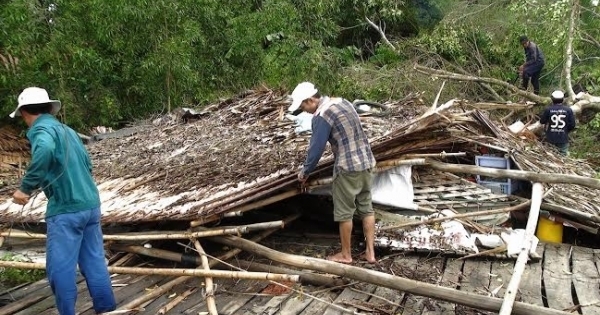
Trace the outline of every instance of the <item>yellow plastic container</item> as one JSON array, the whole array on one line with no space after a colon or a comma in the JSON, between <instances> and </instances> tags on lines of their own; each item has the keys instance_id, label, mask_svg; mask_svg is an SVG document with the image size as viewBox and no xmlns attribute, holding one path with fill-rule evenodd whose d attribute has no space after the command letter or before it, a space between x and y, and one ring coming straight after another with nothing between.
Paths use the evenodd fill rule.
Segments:
<instances>
[{"instance_id":1,"label":"yellow plastic container","mask_svg":"<svg viewBox=\"0 0 600 315\"><path fill-rule=\"evenodd\" d=\"M545 217L539 217L536 235L541 242L552 243L562 243L563 235L563 225L561 222L557 222Z\"/></svg>"}]
</instances>

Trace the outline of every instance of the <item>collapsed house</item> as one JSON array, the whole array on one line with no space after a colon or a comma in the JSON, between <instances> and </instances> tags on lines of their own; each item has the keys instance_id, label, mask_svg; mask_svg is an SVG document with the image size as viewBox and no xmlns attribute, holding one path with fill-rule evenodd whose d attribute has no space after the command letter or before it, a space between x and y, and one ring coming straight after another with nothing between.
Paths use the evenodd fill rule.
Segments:
<instances>
[{"instance_id":1,"label":"collapsed house","mask_svg":"<svg viewBox=\"0 0 600 315\"><path fill-rule=\"evenodd\" d=\"M310 135L301 122L289 119L284 112L289 103L285 92L260 88L196 111L185 109L163 117L143 122L120 133L95 136L96 141L88 145L102 201L102 221L111 227L154 223L177 222L196 228L306 194L326 195L332 172L333 156L328 150L305 188L299 187L296 176L303 162ZM529 182L504 178L476 176L460 165L475 165L483 161L504 161L499 168L545 173L593 177L595 171L585 162L561 156L525 130L515 134L506 126L499 127L480 107L489 105L456 100L429 109L415 93L399 101L385 103L386 114L367 110L360 115L378 164L374 195L378 218L377 245L396 251L420 251L449 253L461 256L516 257L523 244L506 244L509 239L523 239L523 234L515 233L507 223L512 210L527 209L531 186ZM600 223L600 207L594 200L599 190L565 183L547 185L541 208L553 218L561 218L561 222L591 233L596 232ZM16 224L43 222L46 200L41 192L24 207L12 204L8 198L0 206L0 221L6 229ZM4 230L2 236L17 237L28 232ZM439 217L458 215L463 217L449 220ZM530 250L530 257L535 259L535 242ZM486 235L499 236L491 241ZM476 211L479 216L468 216Z\"/></svg>"}]
</instances>

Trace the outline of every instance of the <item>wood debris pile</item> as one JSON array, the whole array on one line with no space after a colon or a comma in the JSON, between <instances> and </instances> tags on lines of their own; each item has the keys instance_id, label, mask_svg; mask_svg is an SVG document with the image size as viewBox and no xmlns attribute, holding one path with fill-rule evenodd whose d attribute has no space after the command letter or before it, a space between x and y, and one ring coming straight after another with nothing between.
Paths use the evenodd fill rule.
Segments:
<instances>
[{"instance_id":1,"label":"wood debris pile","mask_svg":"<svg viewBox=\"0 0 600 315\"><path fill-rule=\"evenodd\" d=\"M177 277L121 307L127 309L138 307L194 276L206 278L206 303L211 310L212 279L220 277L285 281L290 283L312 278L317 283L335 286L339 279L303 271L307 269L384 286L388 288L446 300L449 292L463 305L497 311L488 297L443 289L425 282L438 283L439 276L418 283L393 275L304 256L274 251L256 243L301 216L291 207L283 207L277 212L267 214L278 218L273 221L256 223L228 220L247 211L259 209L304 193L298 185L296 173L304 159L309 135L295 133L293 123L284 116L289 102L284 92L261 89L212 105L197 113L186 109L175 114L148 121L127 131L127 135L105 137L89 146L103 203L103 222L111 223L104 237L110 250L128 257L142 255L178 262L191 262L200 269L109 267L112 273L154 274ZM583 162L562 157L530 136L514 135L465 101L454 101L425 111L417 94L385 105L391 108L387 117L364 115L362 119L377 161L377 172L401 165L414 165L415 201L418 210L433 214L448 209L460 215L483 209L502 211L494 206L510 207L527 206L526 197L499 195L472 183L466 184L465 175L473 175L473 158L482 154L482 148L502 153L524 171L545 172L591 176L593 170ZM221 260L229 260L242 250L293 266L298 270L263 271L213 270L218 260L203 260L205 240L225 246L226 253L212 254ZM586 187L585 202L567 207L568 198L578 198L583 188L573 185L554 184L546 186L553 189L544 199L545 203L580 217L597 216L598 209L591 198L598 190ZM46 200L41 195L24 208L6 202L0 205L0 223L42 222ZM333 156L328 151L312 176L307 191L322 188L332 181ZM491 228L466 216L455 219L471 232L489 233ZM44 239L44 233L0 229L0 237ZM379 234L392 238L404 235L418 242L423 241L392 225L380 227ZM184 254L152 247L175 240L188 240ZM3 267L43 268L42 264L1 261ZM453 238L436 238L432 240L451 247ZM535 307L521 304L514 306L523 314ZM435 230L447 219L425 223ZM177 222L164 221L185 221L184 228ZM585 222L587 228L596 223ZM410 221L402 224L416 225Z\"/></svg>"}]
</instances>

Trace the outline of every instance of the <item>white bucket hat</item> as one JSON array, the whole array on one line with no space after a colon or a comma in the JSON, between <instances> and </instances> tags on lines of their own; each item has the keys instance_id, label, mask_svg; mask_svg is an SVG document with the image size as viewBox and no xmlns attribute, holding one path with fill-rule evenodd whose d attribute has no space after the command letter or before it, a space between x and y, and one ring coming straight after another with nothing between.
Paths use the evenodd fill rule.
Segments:
<instances>
[{"instance_id":1,"label":"white bucket hat","mask_svg":"<svg viewBox=\"0 0 600 315\"><path fill-rule=\"evenodd\" d=\"M51 114L56 115L61 107L61 102L57 100L50 100L49 96L46 90L41 88L35 87L28 87L22 91L22 92L18 97L18 105L16 109L8 117L14 118L21 115L19 111L21 107L29 105L50 103L52 105Z\"/></svg>"},{"instance_id":2,"label":"white bucket hat","mask_svg":"<svg viewBox=\"0 0 600 315\"><path fill-rule=\"evenodd\" d=\"M552 98L555 99L564 99L564 93L560 90L555 90L551 95Z\"/></svg>"},{"instance_id":3,"label":"white bucket hat","mask_svg":"<svg viewBox=\"0 0 600 315\"><path fill-rule=\"evenodd\" d=\"M289 112L293 112L297 110L300 106L303 101L315 95L318 91L312 83L308 82L303 82L298 84L291 94L292 102L288 109Z\"/></svg>"}]
</instances>

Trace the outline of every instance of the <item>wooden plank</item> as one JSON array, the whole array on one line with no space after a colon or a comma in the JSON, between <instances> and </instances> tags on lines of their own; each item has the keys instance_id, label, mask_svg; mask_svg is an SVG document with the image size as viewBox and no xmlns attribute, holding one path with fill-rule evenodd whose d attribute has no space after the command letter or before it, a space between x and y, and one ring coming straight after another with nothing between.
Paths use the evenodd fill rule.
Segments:
<instances>
[{"instance_id":1,"label":"wooden plank","mask_svg":"<svg viewBox=\"0 0 600 315\"><path fill-rule=\"evenodd\" d=\"M187 289L186 283L188 284L194 279L191 279L175 287L168 293L162 295L152 300L145 302L144 310L144 314L157 314L159 309L167 303L172 299L171 294L175 293L178 295ZM173 277L163 277L159 281L155 283L148 286L141 286L139 290L135 293L125 299L121 304L125 304L137 298L142 295L173 280ZM84 315L92 315L95 313L90 313Z\"/></svg>"},{"instance_id":2,"label":"wooden plank","mask_svg":"<svg viewBox=\"0 0 600 315\"><path fill-rule=\"evenodd\" d=\"M542 295L542 261L534 262L530 261L526 267L522 276L519 288L519 293L520 301L540 306L544 306ZM543 257L545 244L539 243L536 250L536 253Z\"/></svg>"},{"instance_id":3,"label":"wooden plank","mask_svg":"<svg viewBox=\"0 0 600 315\"><path fill-rule=\"evenodd\" d=\"M32 303L38 302L42 300L51 297L53 300L53 294L46 278L37 282L22 288L16 291L2 296L2 299L6 299L7 301L22 302L22 300L26 300ZM10 308L12 303L10 303L0 308L0 314L4 314L8 306ZM82 276L78 276L77 283L82 282L84 278Z\"/></svg>"},{"instance_id":4,"label":"wooden plank","mask_svg":"<svg viewBox=\"0 0 600 315\"><path fill-rule=\"evenodd\" d=\"M28 307L28 308L15 313L15 315L37 315L48 309L55 307L55 299L53 294L50 295L35 304ZM85 281L79 281L77 284L77 290L79 296L84 290L87 290L87 287ZM80 278L83 279L83 277Z\"/></svg>"},{"instance_id":5,"label":"wooden plank","mask_svg":"<svg viewBox=\"0 0 600 315\"><path fill-rule=\"evenodd\" d=\"M234 314L239 315L250 314L261 315L272 315L278 313L281 309L283 304L290 296L290 294L282 294L284 295L270 296L258 296L247 302L244 306L237 310Z\"/></svg>"},{"instance_id":6,"label":"wooden plank","mask_svg":"<svg viewBox=\"0 0 600 315\"><path fill-rule=\"evenodd\" d=\"M478 260L466 260L463 266L463 277L461 280L460 290L480 295L489 295L489 289L491 265L491 261L476 259ZM473 313L478 314L484 314L483 312L470 308L462 306L456 306L456 313L461 314L465 313L469 314Z\"/></svg>"},{"instance_id":7,"label":"wooden plank","mask_svg":"<svg viewBox=\"0 0 600 315\"><path fill-rule=\"evenodd\" d=\"M130 279L130 281L126 286L113 288L115 298L117 305L121 305L125 301L126 297L135 297L140 295L140 292L144 293L146 288L151 288L161 282L165 282L165 276L153 275L155 276L139 276L131 277L123 275L123 277L113 280L113 283L122 283L122 280L126 279ZM86 298L78 297L77 310L80 315L94 315L93 306L93 302L89 296L87 293Z\"/></svg>"},{"instance_id":8,"label":"wooden plank","mask_svg":"<svg viewBox=\"0 0 600 315\"><path fill-rule=\"evenodd\" d=\"M490 277L491 266L491 262L486 260L466 260L463 267L463 278L461 282L461 286L460 290L478 294L481 295L488 295L489 291Z\"/></svg>"},{"instance_id":9,"label":"wooden plank","mask_svg":"<svg viewBox=\"0 0 600 315\"><path fill-rule=\"evenodd\" d=\"M417 275L415 280L431 283L438 283L441 279L443 275L443 267L444 259L440 257L421 256L418 260L416 271ZM426 303L430 309L431 300L424 297L412 295L408 295L403 307L402 314L420 314L425 308Z\"/></svg>"},{"instance_id":10,"label":"wooden plank","mask_svg":"<svg viewBox=\"0 0 600 315\"><path fill-rule=\"evenodd\" d=\"M0 295L0 301L14 301L19 300L28 295L33 293L37 295L39 291L45 288L49 288L49 284L47 279L43 279L36 282L28 284L17 289L13 288L8 289ZM47 295L47 293L40 293L43 295Z\"/></svg>"},{"instance_id":11,"label":"wooden plank","mask_svg":"<svg viewBox=\"0 0 600 315\"><path fill-rule=\"evenodd\" d=\"M492 293L496 290L495 297L503 298L507 287L511 279L514 267L515 261L511 260L498 260L492 262L492 267L490 277L490 283L489 288ZM519 293L517 293L517 302L519 299Z\"/></svg>"},{"instance_id":12,"label":"wooden plank","mask_svg":"<svg viewBox=\"0 0 600 315\"><path fill-rule=\"evenodd\" d=\"M284 302L278 315L291 315L304 314L304 310L308 310L306 314L314 315L320 313L313 313L320 307L323 311L328 305L309 297L294 293L291 297ZM329 291L322 291L314 294L307 292L309 294L326 301L331 301L337 297L337 293Z\"/></svg>"},{"instance_id":13,"label":"wooden plank","mask_svg":"<svg viewBox=\"0 0 600 315\"><path fill-rule=\"evenodd\" d=\"M572 247L572 255L573 283L578 301L581 306L581 311L583 315L591 315L600 314L600 294L599 290L600 286L600 275L596 265L594 262L594 254L592 249L580 247Z\"/></svg>"},{"instance_id":14,"label":"wooden plank","mask_svg":"<svg viewBox=\"0 0 600 315\"><path fill-rule=\"evenodd\" d=\"M297 313L291 313L289 309L284 308L285 312L283 310L281 314L294 314L311 315L322 314L329 306L328 304L315 300L314 300L306 306L304 309ZM322 299L330 302L334 300L339 294L331 291L326 291L321 293L317 296ZM284 307L286 306L284 303Z\"/></svg>"},{"instance_id":15,"label":"wooden plank","mask_svg":"<svg viewBox=\"0 0 600 315\"><path fill-rule=\"evenodd\" d=\"M439 285L452 288L459 289L460 283L462 276L462 270L464 262L463 260L458 260L454 258L448 258L445 263L445 267L443 271L442 277ZM426 306L423 310L422 315L435 315L454 314L455 312L456 305L448 302L437 300L431 300L431 303L426 304Z\"/></svg>"},{"instance_id":16,"label":"wooden plank","mask_svg":"<svg viewBox=\"0 0 600 315\"><path fill-rule=\"evenodd\" d=\"M370 295L376 290L376 286L372 284L359 283L353 287L357 289L366 293L359 292L350 288L352 287L345 288L339 296L335 299L333 303L349 310L355 311L358 309L350 305L355 304L361 304L360 302L367 301L370 297L369 293ZM330 306L324 311L323 315L340 315L345 313Z\"/></svg>"},{"instance_id":17,"label":"wooden plank","mask_svg":"<svg viewBox=\"0 0 600 315\"><path fill-rule=\"evenodd\" d=\"M548 307L555 309L562 310L570 308L574 305L571 294L572 276L569 264L570 256L570 247L553 244L546 244L544 253L543 272L542 274Z\"/></svg>"},{"instance_id":18,"label":"wooden plank","mask_svg":"<svg viewBox=\"0 0 600 315\"><path fill-rule=\"evenodd\" d=\"M221 315L227 315L232 314L242 307L250 300L260 291L268 285L268 283L264 281L240 281L236 286L231 289L228 300L221 304L217 304L218 312Z\"/></svg>"},{"instance_id":19,"label":"wooden plank","mask_svg":"<svg viewBox=\"0 0 600 315\"><path fill-rule=\"evenodd\" d=\"M367 302L374 308L378 310L383 310L388 311L389 314L396 314L396 313L403 301L405 296L407 296L406 293L391 289L383 287L379 287L373 292L373 296ZM403 268L410 269L414 270L418 264L419 258L418 256L398 256L393 263ZM390 301L395 304L389 304L386 300Z\"/></svg>"},{"instance_id":20,"label":"wooden plank","mask_svg":"<svg viewBox=\"0 0 600 315\"><path fill-rule=\"evenodd\" d=\"M196 315L202 312L208 312L203 290L199 289L194 293L186 298L182 303L171 310L169 314L177 314ZM230 301L234 293L225 293L232 290L238 282L238 280L230 279L217 279L214 283L215 287L215 303L218 307ZM194 285L198 286L198 284L192 280L192 282L186 282L188 287Z\"/></svg>"}]
</instances>

